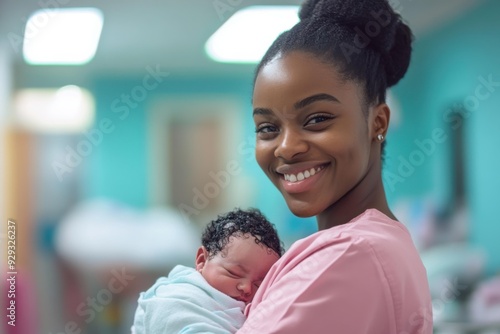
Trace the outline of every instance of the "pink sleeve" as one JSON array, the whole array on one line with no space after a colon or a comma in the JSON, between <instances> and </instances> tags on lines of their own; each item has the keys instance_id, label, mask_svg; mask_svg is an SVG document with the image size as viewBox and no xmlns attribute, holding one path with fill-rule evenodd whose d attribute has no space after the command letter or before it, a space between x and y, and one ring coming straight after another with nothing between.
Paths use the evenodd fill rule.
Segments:
<instances>
[{"instance_id":1,"label":"pink sleeve","mask_svg":"<svg viewBox=\"0 0 500 334\"><path fill-rule=\"evenodd\" d=\"M386 276L374 253L366 242L352 240L348 243L329 245L303 259L281 275L277 275L264 293L260 302L250 311L248 319L238 333L290 334L295 333L383 333L387 334L396 333L393 307Z\"/></svg>"}]
</instances>

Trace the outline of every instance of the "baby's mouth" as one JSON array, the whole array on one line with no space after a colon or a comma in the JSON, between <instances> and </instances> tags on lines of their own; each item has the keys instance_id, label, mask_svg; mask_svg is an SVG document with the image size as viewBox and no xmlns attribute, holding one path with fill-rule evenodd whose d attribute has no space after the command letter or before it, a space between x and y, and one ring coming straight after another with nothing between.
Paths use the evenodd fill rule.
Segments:
<instances>
[{"instance_id":1,"label":"baby's mouth","mask_svg":"<svg viewBox=\"0 0 500 334\"><path fill-rule=\"evenodd\" d=\"M234 297L232 298L238 300L236 301L244 302L246 305L249 301L240 297Z\"/></svg>"}]
</instances>

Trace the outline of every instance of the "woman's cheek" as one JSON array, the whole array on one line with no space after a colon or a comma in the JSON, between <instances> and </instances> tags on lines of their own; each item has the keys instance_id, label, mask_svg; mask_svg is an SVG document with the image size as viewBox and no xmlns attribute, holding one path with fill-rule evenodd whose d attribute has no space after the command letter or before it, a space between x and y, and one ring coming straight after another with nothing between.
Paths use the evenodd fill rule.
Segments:
<instances>
[{"instance_id":1,"label":"woman's cheek","mask_svg":"<svg viewBox=\"0 0 500 334\"><path fill-rule=\"evenodd\" d=\"M270 166L271 160L267 157L266 157L264 152L256 150L256 160L258 164L261 169L268 177L269 178L271 178L270 170Z\"/></svg>"}]
</instances>

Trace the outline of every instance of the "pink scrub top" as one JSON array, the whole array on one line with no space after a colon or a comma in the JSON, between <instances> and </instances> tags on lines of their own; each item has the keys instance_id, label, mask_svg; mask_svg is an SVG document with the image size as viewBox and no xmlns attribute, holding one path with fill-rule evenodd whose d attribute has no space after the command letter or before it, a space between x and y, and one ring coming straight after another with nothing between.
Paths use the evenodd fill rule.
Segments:
<instances>
[{"instance_id":1,"label":"pink scrub top","mask_svg":"<svg viewBox=\"0 0 500 334\"><path fill-rule=\"evenodd\" d=\"M270 270L246 311L248 317L244 325L237 333L260 334L306 334L321 333L362 334L366 333L385 334L432 333L432 306L426 271L406 227L374 209L369 209L348 223L318 232L295 243Z\"/></svg>"}]
</instances>

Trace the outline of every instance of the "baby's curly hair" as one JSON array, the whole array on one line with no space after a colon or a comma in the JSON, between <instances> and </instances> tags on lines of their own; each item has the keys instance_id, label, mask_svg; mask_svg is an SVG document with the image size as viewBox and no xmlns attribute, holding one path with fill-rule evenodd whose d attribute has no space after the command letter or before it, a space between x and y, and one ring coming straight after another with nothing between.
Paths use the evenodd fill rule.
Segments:
<instances>
[{"instance_id":1,"label":"baby's curly hair","mask_svg":"<svg viewBox=\"0 0 500 334\"><path fill-rule=\"evenodd\" d=\"M273 251L280 256L284 253L284 249L274 225L268 221L266 217L257 209L251 208L247 210L242 210L237 208L232 211L220 215L209 223L202 234L202 243L211 258L224 249L232 236L241 236L248 233L254 237L257 244L262 244Z\"/></svg>"}]
</instances>

